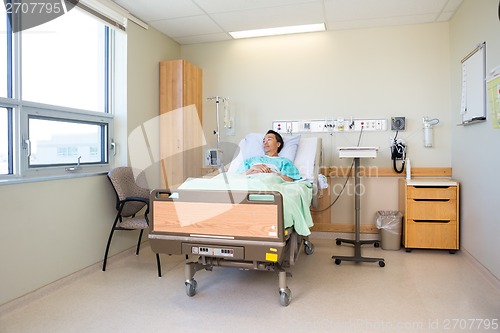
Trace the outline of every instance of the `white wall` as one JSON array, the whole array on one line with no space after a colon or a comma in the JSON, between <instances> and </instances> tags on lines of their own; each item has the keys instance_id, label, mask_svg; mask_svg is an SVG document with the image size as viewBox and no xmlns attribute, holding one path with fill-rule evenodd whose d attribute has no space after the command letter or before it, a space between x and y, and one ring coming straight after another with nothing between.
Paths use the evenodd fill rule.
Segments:
<instances>
[{"instance_id":1,"label":"white wall","mask_svg":"<svg viewBox=\"0 0 500 333\"><path fill-rule=\"evenodd\" d=\"M487 115L487 122L466 126L453 126L452 163L454 177L461 182L461 242L463 247L500 280L500 261L498 257L500 250L500 220L498 212L498 207L500 195L500 179L498 175L498 168L500 164L500 129L493 129L490 111ZM498 0L465 0L450 23L452 79L452 109L453 123L460 123L461 79L461 60L481 42L486 41L487 61L487 72L500 64L500 41L499 37L500 25L498 14Z\"/></svg>"},{"instance_id":2,"label":"white wall","mask_svg":"<svg viewBox=\"0 0 500 333\"><path fill-rule=\"evenodd\" d=\"M451 162L450 146L451 142L450 99L449 32L447 23L317 33L182 46L182 56L203 68L204 82L203 93L206 98L217 95L229 97L231 106L236 114L236 136L222 138L227 141L237 142L247 132L267 130L275 119L319 119L343 117L376 117L407 116L408 129L399 135L409 143L409 157L414 159L414 167L431 166L449 167ZM378 133L365 132L360 145L375 145L381 148L381 157L371 162L378 166L390 166L389 151L389 138L395 136L392 131ZM336 153L332 154L332 148L341 145L357 143L358 134L346 134L324 135L326 160L325 165L339 165ZM425 115L440 118L441 123L435 130L435 148L425 149L422 143L422 119ZM210 133L215 127L215 104L206 102L204 106L204 126L208 140L214 143L215 137Z\"/></svg>"},{"instance_id":3,"label":"white wall","mask_svg":"<svg viewBox=\"0 0 500 333\"><path fill-rule=\"evenodd\" d=\"M102 260L107 239L115 214L115 195L105 175L73 179L6 185L0 185L0 265L2 285L0 289L0 305L98 262ZM158 64L160 60L180 58L180 46L154 29L144 30L134 24L129 24L128 35L128 85L128 110L117 110L118 123L116 137L120 138L119 145L119 154L126 154L126 140L128 133L143 122L157 116L159 109L158 105L159 97ZM110 251L112 255L136 245L138 233L116 232Z\"/></svg>"},{"instance_id":4,"label":"white wall","mask_svg":"<svg viewBox=\"0 0 500 333\"><path fill-rule=\"evenodd\" d=\"M208 97L219 95L230 97L230 106L236 115L236 134L232 137L225 136L222 130L222 141L237 143L248 132L263 132L270 128L273 120L289 119L293 120L359 117L377 117L406 116L407 130L398 134L408 143L408 155L414 167L451 167L451 133L455 125L450 116L450 63L448 23L433 24L315 33L183 46L182 56L201 67L204 75L203 96ZM395 178L362 179L366 192L362 198L362 224L374 224L377 210L397 210L397 182ZM338 159L337 147L357 145L359 133L320 134L323 138L324 166L349 166L351 161ZM378 159L362 160L362 166L391 167L389 144L396 132L386 131L374 133L364 132L360 144L380 147ZM332 223L345 224L353 223L353 198L352 191L341 198L333 208ZM215 128L215 102L204 102L203 125L207 139L215 148L215 136L211 133ZM438 117L441 122L434 129L434 148L423 148L422 116ZM232 156L232 150L225 151L225 157ZM345 179L335 179L335 183L343 183Z\"/></svg>"}]
</instances>

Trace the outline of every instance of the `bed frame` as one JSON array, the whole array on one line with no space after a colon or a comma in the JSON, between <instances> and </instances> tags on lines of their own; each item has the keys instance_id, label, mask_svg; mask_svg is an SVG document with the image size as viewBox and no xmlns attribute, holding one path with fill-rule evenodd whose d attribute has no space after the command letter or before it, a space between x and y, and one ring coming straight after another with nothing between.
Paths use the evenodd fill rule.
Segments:
<instances>
[{"instance_id":1,"label":"bed frame","mask_svg":"<svg viewBox=\"0 0 500 333\"><path fill-rule=\"evenodd\" d=\"M176 190L173 194L166 190L153 190L151 194L151 226L149 237L152 250L157 253L186 255L185 278L186 293L189 297L196 295L197 281L193 278L196 272L203 269L211 271L214 266L229 267L244 269L273 271L278 273L280 304L287 307L291 300L291 292L287 285L286 279L288 272L284 269L295 264L303 244L305 253L309 255L314 252L314 245L305 237L300 236L291 228L284 229L283 216L283 198L279 192L271 191L248 192L242 191ZM190 260L194 256L198 257L196 261Z\"/></svg>"}]
</instances>

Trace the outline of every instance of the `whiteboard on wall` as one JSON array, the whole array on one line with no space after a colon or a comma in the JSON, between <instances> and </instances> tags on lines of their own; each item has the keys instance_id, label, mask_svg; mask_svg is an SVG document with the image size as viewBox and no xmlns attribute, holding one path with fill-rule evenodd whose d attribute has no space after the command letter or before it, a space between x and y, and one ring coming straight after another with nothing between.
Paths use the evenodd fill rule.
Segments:
<instances>
[{"instance_id":1,"label":"whiteboard on wall","mask_svg":"<svg viewBox=\"0 0 500 333\"><path fill-rule=\"evenodd\" d=\"M463 125L486 120L486 103L487 99L486 88L486 43L484 42L466 56L462 61L462 90L461 113L461 119Z\"/></svg>"}]
</instances>

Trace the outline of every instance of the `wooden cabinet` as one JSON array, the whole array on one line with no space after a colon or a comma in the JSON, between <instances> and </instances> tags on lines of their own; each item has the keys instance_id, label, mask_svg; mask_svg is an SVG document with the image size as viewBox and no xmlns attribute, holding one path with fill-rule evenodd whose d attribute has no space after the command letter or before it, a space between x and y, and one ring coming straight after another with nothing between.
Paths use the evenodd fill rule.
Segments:
<instances>
[{"instance_id":1,"label":"wooden cabinet","mask_svg":"<svg viewBox=\"0 0 500 333\"><path fill-rule=\"evenodd\" d=\"M459 183L455 181L446 179L433 179L418 178L410 180L399 179L399 209L404 216L403 223L403 244L408 251L414 248L447 249L451 252L459 249Z\"/></svg>"},{"instance_id":2,"label":"wooden cabinet","mask_svg":"<svg viewBox=\"0 0 500 333\"><path fill-rule=\"evenodd\" d=\"M160 61L160 150L162 181L165 187L175 188L188 177L201 177L202 163L203 134L202 129L202 69L184 60Z\"/></svg>"}]
</instances>

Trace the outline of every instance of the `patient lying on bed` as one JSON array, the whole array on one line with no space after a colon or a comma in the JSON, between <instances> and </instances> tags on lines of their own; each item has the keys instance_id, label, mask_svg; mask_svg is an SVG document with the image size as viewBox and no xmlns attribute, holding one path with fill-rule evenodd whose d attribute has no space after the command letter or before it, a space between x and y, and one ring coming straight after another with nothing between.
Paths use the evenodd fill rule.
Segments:
<instances>
[{"instance_id":1,"label":"patient lying on bed","mask_svg":"<svg viewBox=\"0 0 500 333\"><path fill-rule=\"evenodd\" d=\"M210 178L188 178L178 189L185 190L212 191L216 190L227 191L261 193L267 191L275 191L282 194L284 227L288 228L293 226L295 231L301 236L308 236L313 225L312 217L309 208L312 200L313 186L311 182L300 175L299 170L290 159L278 156L278 152L284 145L282 137L274 131L269 131L263 140L264 156L248 157L240 163L239 159L234 166L234 170L223 173ZM259 145L262 135L259 134L256 144Z\"/></svg>"},{"instance_id":2,"label":"patient lying on bed","mask_svg":"<svg viewBox=\"0 0 500 333\"><path fill-rule=\"evenodd\" d=\"M263 141L263 145L265 156L256 156L246 159L239 167L237 172L246 174L247 175L262 173L274 173L281 177L283 180L291 182L301 178L299 171L289 159L283 157L279 157L278 154L284 146L284 142L280 134L272 130L269 130L264 137Z\"/></svg>"}]
</instances>

